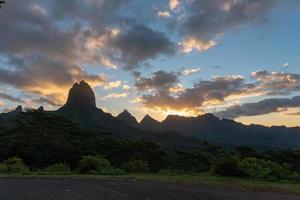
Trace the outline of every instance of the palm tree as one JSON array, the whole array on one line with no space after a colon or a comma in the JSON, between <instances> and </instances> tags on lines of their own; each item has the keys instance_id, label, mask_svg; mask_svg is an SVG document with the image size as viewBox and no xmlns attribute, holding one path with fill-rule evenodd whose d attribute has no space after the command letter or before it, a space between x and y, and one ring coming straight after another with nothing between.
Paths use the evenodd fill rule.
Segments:
<instances>
[{"instance_id":1,"label":"palm tree","mask_svg":"<svg viewBox=\"0 0 300 200\"><path fill-rule=\"evenodd\" d=\"M7 3L4 1L6 0L0 0L0 9L2 7L1 4Z\"/></svg>"}]
</instances>

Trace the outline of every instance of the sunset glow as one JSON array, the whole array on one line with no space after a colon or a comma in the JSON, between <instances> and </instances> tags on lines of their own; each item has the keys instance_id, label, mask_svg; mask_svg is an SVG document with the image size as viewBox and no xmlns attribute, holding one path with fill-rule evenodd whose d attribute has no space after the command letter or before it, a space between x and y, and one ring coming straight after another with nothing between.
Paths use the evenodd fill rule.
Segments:
<instances>
[{"instance_id":1,"label":"sunset glow","mask_svg":"<svg viewBox=\"0 0 300 200\"><path fill-rule=\"evenodd\" d=\"M26 4L20 0L9 0L0 10L0 112L6 112L19 105L31 108L37 108L42 105L48 110L56 110L66 102L68 90L75 82L84 80L95 90L97 106L116 116L126 108L140 121L147 113L161 122L169 115L196 116L209 112L221 118L233 119L246 124L300 126L300 62L299 58L300 46L300 26L299 21L300 5L291 0L283 1L273 0L251 1L214 0L194 1L188 0L112 1L66 1L26 0Z\"/></svg>"}]
</instances>

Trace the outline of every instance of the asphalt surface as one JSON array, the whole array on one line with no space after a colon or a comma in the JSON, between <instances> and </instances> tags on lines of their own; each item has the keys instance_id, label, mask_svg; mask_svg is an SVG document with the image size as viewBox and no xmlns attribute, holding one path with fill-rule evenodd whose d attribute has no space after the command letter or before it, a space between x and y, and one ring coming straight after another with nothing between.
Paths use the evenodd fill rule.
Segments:
<instances>
[{"instance_id":1,"label":"asphalt surface","mask_svg":"<svg viewBox=\"0 0 300 200\"><path fill-rule=\"evenodd\" d=\"M103 178L99 179L91 178L0 178L0 200L300 200L300 196L275 193L268 193L248 191L242 191L216 186L208 186L166 183L162 183L147 181L138 181L133 179L117 178Z\"/></svg>"}]
</instances>

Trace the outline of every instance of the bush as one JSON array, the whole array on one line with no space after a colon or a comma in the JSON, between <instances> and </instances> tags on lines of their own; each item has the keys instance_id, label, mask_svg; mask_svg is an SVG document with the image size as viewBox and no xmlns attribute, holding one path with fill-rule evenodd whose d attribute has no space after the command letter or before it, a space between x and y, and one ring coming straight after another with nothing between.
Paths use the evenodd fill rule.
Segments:
<instances>
[{"instance_id":1,"label":"bush","mask_svg":"<svg viewBox=\"0 0 300 200\"><path fill-rule=\"evenodd\" d=\"M21 159L17 157L12 157L14 158L8 158L10 159L6 160L4 164L5 164L7 168L6 169L6 173L11 174L19 174L26 175L30 174L30 171L28 167L23 163L22 159Z\"/></svg>"},{"instance_id":2,"label":"bush","mask_svg":"<svg viewBox=\"0 0 300 200\"><path fill-rule=\"evenodd\" d=\"M5 163L0 163L0 174L4 174L7 173L8 167Z\"/></svg>"},{"instance_id":3,"label":"bush","mask_svg":"<svg viewBox=\"0 0 300 200\"><path fill-rule=\"evenodd\" d=\"M272 161L255 158L244 158L240 163L240 168L244 170L247 174L253 178L272 180L282 179L287 177L291 174L293 174L291 172L286 165L282 165L282 166L277 163Z\"/></svg>"},{"instance_id":4,"label":"bush","mask_svg":"<svg viewBox=\"0 0 300 200\"><path fill-rule=\"evenodd\" d=\"M241 177L246 176L245 170L244 172L239 166L237 159L229 157L228 158L224 158L217 162L213 170L215 174L222 176L234 176Z\"/></svg>"},{"instance_id":5,"label":"bush","mask_svg":"<svg viewBox=\"0 0 300 200\"><path fill-rule=\"evenodd\" d=\"M110 162L106 159L99 156L95 156L89 155L88 156L84 156L79 163L79 172L83 174L100 174L103 172L112 168Z\"/></svg>"},{"instance_id":6,"label":"bush","mask_svg":"<svg viewBox=\"0 0 300 200\"><path fill-rule=\"evenodd\" d=\"M122 165L122 169L126 171L128 173L145 173L150 171L150 169L148 163L146 161L138 160L134 160L127 162Z\"/></svg>"},{"instance_id":7,"label":"bush","mask_svg":"<svg viewBox=\"0 0 300 200\"><path fill-rule=\"evenodd\" d=\"M176 162L176 168L188 172L194 172L198 173L202 172L206 172L210 170L212 163L214 159L212 156L206 153L199 151L194 151L177 151L176 154L177 155Z\"/></svg>"},{"instance_id":8,"label":"bush","mask_svg":"<svg viewBox=\"0 0 300 200\"><path fill-rule=\"evenodd\" d=\"M50 174L57 175L67 175L72 174L72 172L70 168L71 167L66 164L61 163L55 164L50 166L43 170L38 173L41 174L48 174L52 175Z\"/></svg>"}]
</instances>

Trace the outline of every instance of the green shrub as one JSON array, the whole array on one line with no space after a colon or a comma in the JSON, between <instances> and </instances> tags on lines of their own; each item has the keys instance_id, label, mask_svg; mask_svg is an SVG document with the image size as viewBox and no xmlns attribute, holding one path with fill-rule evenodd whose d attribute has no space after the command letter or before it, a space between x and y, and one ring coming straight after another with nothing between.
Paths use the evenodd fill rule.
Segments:
<instances>
[{"instance_id":1,"label":"green shrub","mask_svg":"<svg viewBox=\"0 0 300 200\"><path fill-rule=\"evenodd\" d=\"M0 174L4 174L7 173L8 167L6 163L0 163Z\"/></svg>"},{"instance_id":2,"label":"green shrub","mask_svg":"<svg viewBox=\"0 0 300 200\"><path fill-rule=\"evenodd\" d=\"M83 174L100 174L103 172L112 168L110 162L106 159L99 156L95 156L89 155L88 156L84 156L79 163L79 172Z\"/></svg>"},{"instance_id":3,"label":"green shrub","mask_svg":"<svg viewBox=\"0 0 300 200\"><path fill-rule=\"evenodd\" d=\"M147 162L142 160L134 160L127 162L122 165L122 169L126 171L128 173L145 173L150 171L150 170L149 166Z\"/></svg>"},{"instance_id":4,"label":"green shrub","mask_svg":"<svg viewBox=\"0 0 300 200\"><path fill-rule=\"evenodd\" d=\"M221 176L232 176L241 177L246 176L245 170L244 172L239 166L237 159L229 157L225 158L224 158L218 161L214 167L213 170L214 173Z\"/></svg>"},{"instance_id":5,"label":"green shrub","mask_svg":"<svg viewBox=\"0 0 300 200\"><path fill-rule=\"evenodd\" d=\"M250 177L255 178L271 180L282 179L287 177L291 174L293 174L291 172L286 165L280 165L277 163L272 161L255 158L244 158L240 163L240 168L244 170Z\"/></svg>"},{"instance_id":6,"label":"green shrub","mask_svg":"<svg viewBox=\"0 0 300 200\"><path fill-rule=\"evenodd\" d=\"M6 173L11 174L20 174L25 175L30 174L30 171L28 167L23 163L22 159L21 159L17 157L12 157L14 158L10 158L4 162L7 167Z\"/></svg>"},{"instance_id":7,"label":"green shrub","mask_svg":"<svg viewBox=\"0 0 300 200\"><path fill-rule=\"evenodd\" d=\"M72 172L70 168L71 167L66 164L60 163L56 164L50 166L39 172L39 174L48 174L52 175L50 174L57 175L67 175L72 174Z\"/></svg>"},{"instance_id":8,"label":"green shrub","mask_svg":"<svg viewBox=\"0 0 300 200\"><path fill-rule=\"evenodd\" d=\"M205 172L209 171L212 165L213 160L214 160L213 156L203 152L195 150L191 151L177 151L176 154L176 168L188 172L197 172L195 173Z\"/></svg>"}]
</instances>

